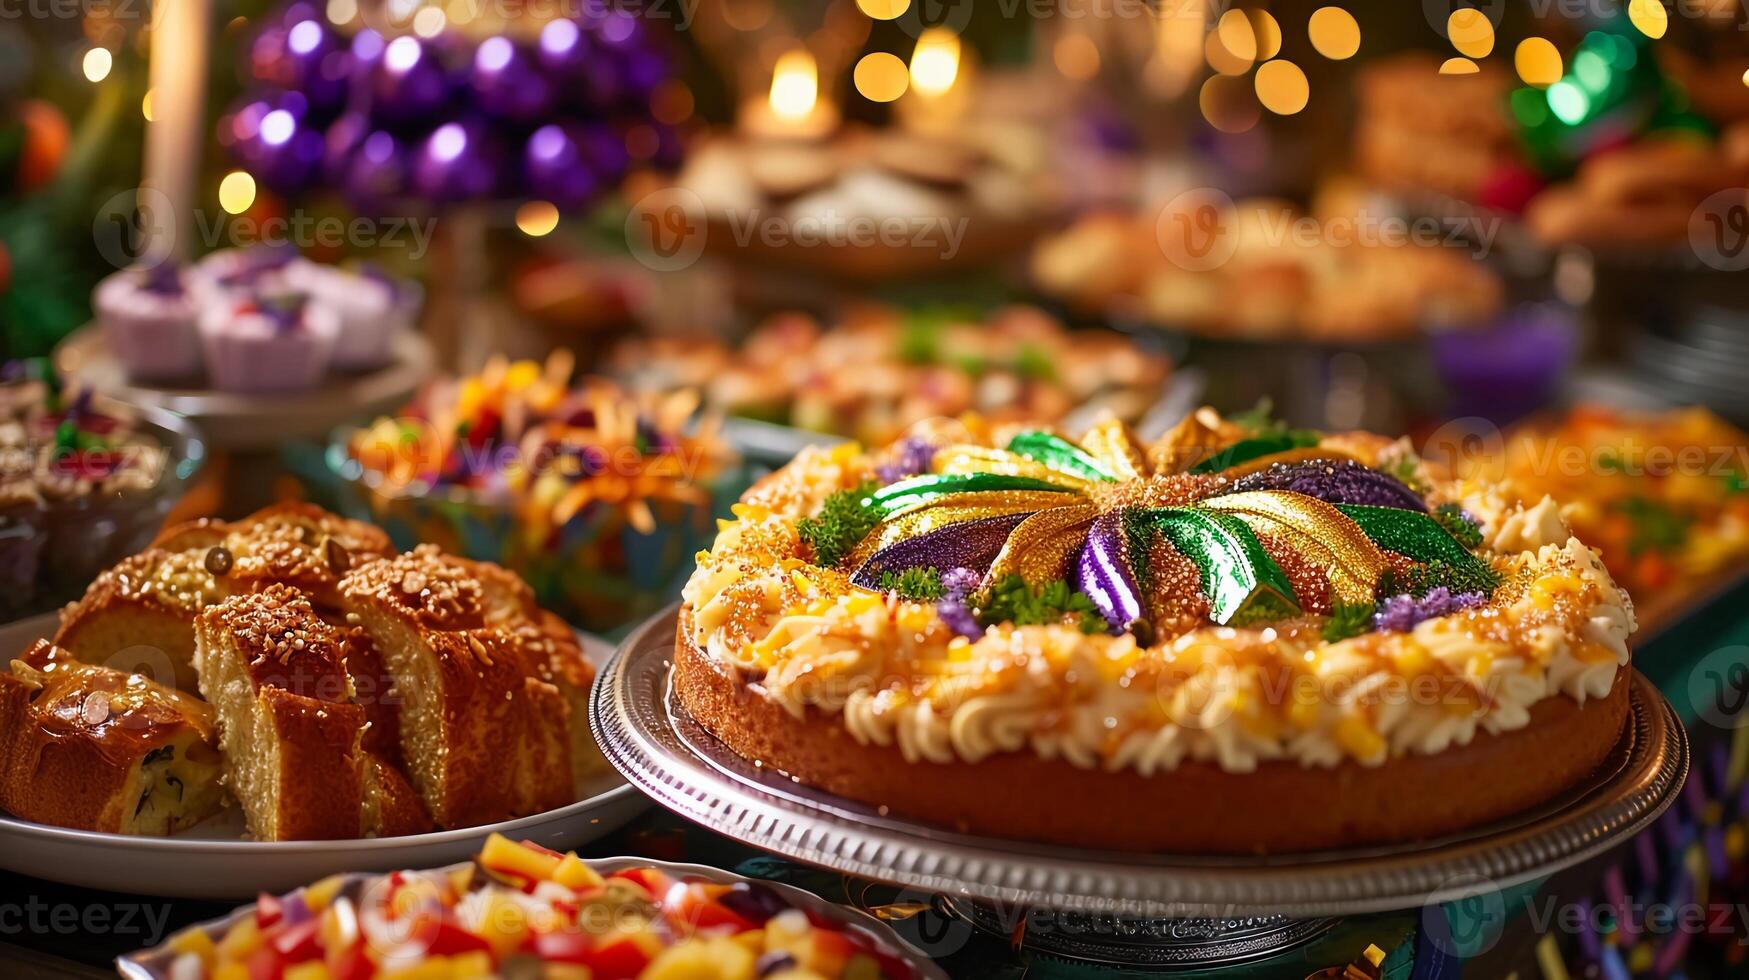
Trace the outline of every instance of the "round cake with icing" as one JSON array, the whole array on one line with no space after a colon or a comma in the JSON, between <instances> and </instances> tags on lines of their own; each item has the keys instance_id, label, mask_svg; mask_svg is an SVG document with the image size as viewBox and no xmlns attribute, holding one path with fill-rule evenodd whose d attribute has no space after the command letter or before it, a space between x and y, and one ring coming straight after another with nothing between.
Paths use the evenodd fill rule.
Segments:
<instances>
[{"instance_id":1,"label":"round cake with icing","mask_svg":"<svg viewBox=\"0 0 1749 980\"><path fill-rule=\"evenodd\" d=\"M1363 433L1308 433L1255 417L1224 419L1205 408L1150 445L1109 419L1078 435L947 419L923 424L891 447L810 449L748 491L687 584L679 625L673 689L687 712L737 753L781 775L896 815L978 835L1115 849L1207 853L1287 852L1436 838L1507 818L1567 792L1609 757L1626 729L1632 606L1591 549L1570 535L1554 502L1509 503L1489 486L1444 481L1405 443Z\"/></svg>"}]
</instances>

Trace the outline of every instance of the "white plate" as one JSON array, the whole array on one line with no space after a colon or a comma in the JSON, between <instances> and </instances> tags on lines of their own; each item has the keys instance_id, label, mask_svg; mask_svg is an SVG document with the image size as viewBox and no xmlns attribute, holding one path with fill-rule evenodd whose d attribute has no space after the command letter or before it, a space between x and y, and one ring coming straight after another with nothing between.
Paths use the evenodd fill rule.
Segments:
<instances>
[{"instance_id":1,"label":"white plate","mask_svg":"<svg viewBox=\"0 0 1749 980\"><path fill-rule=\"evenodd\" d=\"M430 867L471 859L486 836L494 831L516 840L527 839L558 850L572 850L621 826L649 806L649 799L611 771L589 787L590 794L576 803L544 813L489 825L395 838L330 841L261 842L245 839L241 813L235 808L172 837L140 837L76 830L28 822L0 814L0 869L76 886L150 895L208 899L244 898L262 891L282 892L333 873ZM0 668L37 638L52 635L58 618L54 613L0 626ZM581 634L588 658L599 667L613 651L604 641Z\"/></svg>"}]
</instances>

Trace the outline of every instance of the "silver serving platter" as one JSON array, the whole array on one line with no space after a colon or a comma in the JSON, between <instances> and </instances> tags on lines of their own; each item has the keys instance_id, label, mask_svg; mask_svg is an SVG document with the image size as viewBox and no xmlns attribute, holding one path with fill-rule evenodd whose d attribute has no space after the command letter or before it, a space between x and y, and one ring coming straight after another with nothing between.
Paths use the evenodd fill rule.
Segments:
<instances>
[{"instance_id":1,"label":"silver serving platter","mask_svg":"<svg viewBox=\"0 0 1749 980\"><path fill-rule=\"evenodd\" d=\"M1399 910L1490 893L1558 871L1611 848L1645 828L1672 803L1688 771L1687 736L1671 707L1648 680L1633 673L1630 722L1608 761L1587 781L1548 803L1511 819L1451 837L1402 845L1280 855L1235 857L1086 850L970 836L881 813L876 809L813 789L741 758L704 731L673 699L669 684L678 609L670 608L633 631L598 676L591 698L591 722L608 758L629 780L664 806L719 833L805 863L946 896L949 901L1136 917L1321 917Z\"/></svg>"}]
</instances>

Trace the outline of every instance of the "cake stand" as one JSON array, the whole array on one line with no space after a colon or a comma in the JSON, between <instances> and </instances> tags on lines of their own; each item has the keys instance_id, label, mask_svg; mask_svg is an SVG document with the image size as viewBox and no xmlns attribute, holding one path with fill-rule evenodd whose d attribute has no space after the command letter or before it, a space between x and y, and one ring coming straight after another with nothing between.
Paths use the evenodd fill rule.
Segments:
<instances>
[{"instance_id":1,"label":"cake stand","mask_svg":"<svg viewBox=\"0 0 1749 980\"><path fill-rule=\"evenodd\" d=\"M612 765L660 804L714 831L798 861L911 889L981 928L1023 941L1042 953L1100 962L1153 967L1211 967L1273 954L1321 934L1337 916L1416 908L1457 899L1498 896L1511 886L1551 874L1609 849L1650 824L1674 799L1689 769L1687 738L1670 705L1643 676L1632 674L1630 721L1610 758L1583 784L1530 812L1464 834L1405 845L1269 856L1207 856L1086 850L976 837L882 813L879 809L812 789L736 755L701 728L673 698L670 685L677 611L673 607L634 630L597 677L590 702L592 727Z\"/></svg>"},{"instance_id":2,"label":"cake stand","mask_svg":"<svg viewBox=\"0 0 1749 980\"><path fill-rule=\"evenodd\" d=\"M422 335L403 330L393 343L389 364L363 373L333 373L313 389L281 394L249 394L217 391L192 384L160 386L130 382L124 365L105 340L101 329L93 324L76 331L57 347L54 360L61 374L123 402L166 410L189 419L200 429L211 451L226 453L224 500L229 511L244 513L273 500L272 481L282 470L278 456L288 443L323 440L341 423L395 411L405 405L433 370L432 349Z\"/></svg>"}]
</instances>

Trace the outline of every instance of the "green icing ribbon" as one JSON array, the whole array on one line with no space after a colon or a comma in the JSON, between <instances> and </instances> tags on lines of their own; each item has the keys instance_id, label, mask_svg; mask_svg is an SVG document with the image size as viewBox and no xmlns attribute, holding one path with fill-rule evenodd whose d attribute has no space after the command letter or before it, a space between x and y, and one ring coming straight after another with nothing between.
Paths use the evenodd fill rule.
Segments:
<instances>
[{"instance_id":1,"label":"green icing ribbon","mask_svg":"<svg viewBox=\"0 0 1749 980\"><path fill-rule=\"evenodd\" d=\"M1201 572L1203 591L1210 603L1210 619L1221 625L1238 626L1260 621L1283 619L1299 614L1291 583L1282 569L1268 556L1255 534L1237 517L1208 511L1168 508L1150 512L1148 516L1172 546L1192 561Z\"/></svg>"},{"instance_id":2,"label":"green icing ribbon","mask_svg":"<svg viewBox=\"0 0 1749 980\"><path fill-rule=\"evenodd\" d=\"M1223 449L1208 459L1190 468L1188 472L1192 474L1205 474L1214 473L1265 456L1318 445L1319 437L1314 433L1287 431L1243 439Z\"/></svg>"},{"instance_id":3,"label":"green icing ribbon","mask_svg":"<svg viewBox=\"0 0 1749 980\"><path fill-rule=\"evenodd\" d=\"M1335 508L1355 522L1367 537L1380 547L1402 554L1419 562L1459 564L1482 563L1459 542L1433 517L1428 514L1395 508L1365 505L1337 504Z\"/></svg>"},{"instance_id":4,"label":"green icing ribbon","mask_svg":"<svg viewBox=\"0 0 1749 980\"><path fill-rule=\"evenodd\" d=\"M1042 480L1026 477L985 473L964 474L928 474L901 481L879 489L864 500L864 505L875 509L888 516L912 506L924 503L947 494L990 491L1052 491L1072 495L1075 490Z\"/></svg>"},{"instance_id":5,"label":"green icing ribbon","mask_svg":"<svg viewBox=\"0 0 1749 980\"><path fill-rule=\"evenodd\" d=\"M1016 434L1006 446L1009 452L1024 456L1051 468L1082 479L1101 482L1113 482L1117 478L1095 458L1080 447L1054 434L1040 431L1029 431Z\"/></svg>"}]
</instances>

